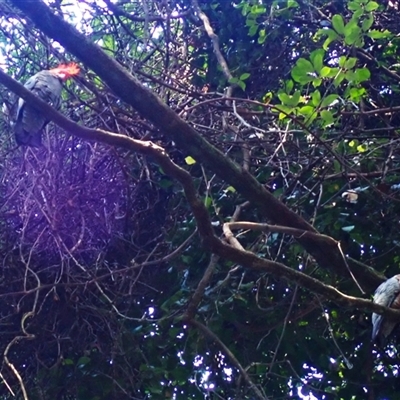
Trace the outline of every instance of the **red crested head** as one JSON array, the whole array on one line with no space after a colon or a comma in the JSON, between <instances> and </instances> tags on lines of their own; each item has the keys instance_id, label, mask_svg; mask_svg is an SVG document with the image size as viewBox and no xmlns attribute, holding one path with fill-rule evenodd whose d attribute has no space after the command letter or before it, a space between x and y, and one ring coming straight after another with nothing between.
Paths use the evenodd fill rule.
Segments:
<instances>
[{"instance_id":1,"label":"red crested head","mask_svg":"<svg viewBox=\"0 0 400 400\"><path fill-rule=\"evenodd\" d=\"M75 76L79 74L80 70L79 66L75 63L71 63L67 64L62 64L55 68L50 70L51 73L55 75L59 78L65 81L71 77Z\"/></svg>"}]
</instances>

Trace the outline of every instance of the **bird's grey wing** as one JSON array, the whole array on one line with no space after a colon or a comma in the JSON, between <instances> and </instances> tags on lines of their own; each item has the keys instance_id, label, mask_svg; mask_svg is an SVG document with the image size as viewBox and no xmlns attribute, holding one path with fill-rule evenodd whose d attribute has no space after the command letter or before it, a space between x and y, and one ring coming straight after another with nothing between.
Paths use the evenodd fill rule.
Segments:
<instances>
[{"instance_id":1,"label":"bird's grey wing","mask_svg":"<svg viewBox=\"0 0 400 400\"><path fill-rule=\"evenodd\" d=\"M396 307L400 307L400 283L398 278L396 275L380 285L375 292L373 300L374 303L384 306L389 307L396 305ZM372 326L373 324L372 339L373 341L377 338L381 329L384 320L383 316L379 314L373 313L372 316ZM385 324L385 328L383 334L385 337L389 336L391 332L394 328L396 324L389 321Z\"/></svg>"},{"instance_id":2,"label":"bird's grey wing","mask_svg":"<svg viewBox=\"0 0 400 400\"><path fill-rule=\"evenodd\" d=\"M37 74L28 79L28 80L24 85L25 88L31 91L35 86L37 82ZM21 119L22 119L22 115L24 106L25 104L25 100L21 98L20 97L18 101L17 116L17 121Z\"/></svg>"},{"instance_id":3,"label":"bird's grey wing","mask_svg":"<svg viewBox=\"0 0 400 400\"><path fill-rule=\"evenodd\" d=\"M48 121L40 112L26 104L23 99L19 99L19 104L17 114L17 119L15 129L16 140L18 144L27 145L38 147L41 145L41 134ZM62 85L58 78L55 77L47 71L42 71L32 77L26 82L24 86L40 98L56 108L60 108Z\"/></svg>"},{"instance_id":4,"label":"bird's grey wing","mask_svg":"<svg viewBox=\"0 0 400 400\"><path fill-rule=\"evenodd\" d=\"M39 73L38 80L34 85L34 86L31 90L39 97L53 107L57 109L61 106L61 100L62 84L59 78L56 77L47 71L42 71L42 74Z\"/></svg>"}]
</instances>

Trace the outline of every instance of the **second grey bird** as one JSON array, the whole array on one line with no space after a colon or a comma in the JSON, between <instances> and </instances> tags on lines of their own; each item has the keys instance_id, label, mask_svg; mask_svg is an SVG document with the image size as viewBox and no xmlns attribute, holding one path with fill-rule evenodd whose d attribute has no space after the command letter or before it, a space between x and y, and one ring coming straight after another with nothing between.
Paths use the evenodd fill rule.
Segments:
<instances>
[{"instance_id":1,"label":"second grey bird","mask_svg":"<svg viewBox=\"0 0 400 400\"><path fill-rule=\"evenodd\" d=\"M382 283L376 290L374 294L373 302L380 305L397 309L400 309L400 273ZM383 346L398 324L399 322L387 319L381 315L374 313L372 315L372 323L373 327L372 334L372 341L378 342L378 345Z\"/></svg>"}]
</instances>

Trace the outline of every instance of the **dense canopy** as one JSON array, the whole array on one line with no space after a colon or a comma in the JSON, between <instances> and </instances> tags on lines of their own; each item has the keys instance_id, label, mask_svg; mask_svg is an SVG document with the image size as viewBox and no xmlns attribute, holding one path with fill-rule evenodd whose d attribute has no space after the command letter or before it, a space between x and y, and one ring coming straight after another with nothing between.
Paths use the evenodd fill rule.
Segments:
<instances>
[{"instance_id":1,"label":"dense canopy","mask_svg":"<svg viewBox=\"0 0 400 400\"><path fill-rule=\"evenodd\" d=\"M383 347L371 343L371 311L399 320L399 313L372 304L371 295L385 279L399 273L400 259L400 89L400 15L397 2L361 0L344 1L262 0L84 0L30 1L0 0L0 154L0 232L1 398L80 400L131 399L398 399L400 362L396 332ZM40 101L21 85L38 71L77 61L82 73L65 83L60 113ZM19 96L53 122L47 126L39 148L16 145L13 129Z\"/></svg>"}]
</instances>

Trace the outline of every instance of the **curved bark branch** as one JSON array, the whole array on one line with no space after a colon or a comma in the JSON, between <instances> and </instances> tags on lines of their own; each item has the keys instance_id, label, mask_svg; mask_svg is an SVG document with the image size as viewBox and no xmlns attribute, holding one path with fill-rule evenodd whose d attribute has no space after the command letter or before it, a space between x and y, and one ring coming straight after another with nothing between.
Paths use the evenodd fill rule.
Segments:
<instances>
[{"instance_id":1,"label":"curved bark branch","mask_svg":"<svg viewBox=\"0 0 400 400\"><path fill-rule=\"evenodd\" d=\"M311 225L298 215L289 209L269 192L251 174L229 159L224 154L209 143L189 125L155 95L112 58L102 51L100 47L93 43L64 20L52 13L51 9L41 0L22 1L18 0L7 0L19 9L35 23L40 30L57 41L89 67L95 71L119 97L151 121L161 130L169 135L179 147L203 164L231 185L235 187L244 197L250 201L273 223L313 232L317 232ZM346 277L348 276L348 270L337 247L319 238L303 236L297 239L302 246L316 259L320 266ZM358 264L352 263L351 268L355 276L367 291L372 291L383 281L383 277L371 269L366 269ZM119 136L114 140L123 141ZM96 135L92 135L91 139L96 139Z\"/></svg>"},{"instance_id":2,"label":"curved bark branch","mask_svg":"<svg viewBox=\"0 0 400 400\"><path fill-rule=\"evenodd\" d=\"M400 311L388 308L375 304L368 300L346 295L335 288L307 275L300 271L288 267L280 263L260 258L253 253L225 243L215 235L207 208L198 196L194 183L190 174L171 160L163 148L149 141L142 141L133 139L126 136L98 129L93 129L81 126L70 120L39 98L0 69L0 82L13 91L19 96L24 98L28 104L40 111L43 115L57 123L61 127L70 133L88 140L94 140L152 156L168 175L176 179L182 186L197 223L200 234L206 248L216 255L251 269L270 273L279 278L284 278L328 299L340 305L372 311L399 320L400 318ZM315 232L311 236L316 236Z\"/></svg>"}]
</instances>

